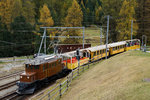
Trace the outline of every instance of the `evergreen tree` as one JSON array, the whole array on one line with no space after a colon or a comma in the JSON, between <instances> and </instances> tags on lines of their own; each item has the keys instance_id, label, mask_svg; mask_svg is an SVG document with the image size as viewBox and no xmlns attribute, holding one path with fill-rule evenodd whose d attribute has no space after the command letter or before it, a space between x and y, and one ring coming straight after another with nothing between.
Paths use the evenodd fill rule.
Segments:
<instances>
[{"instance_id":1,"label":"evergreen tree","mask_svg":"<svg viewBox=\"0 0 150 100\"><path fill-rule=\"evenodd\" d=\"M33 54L33 48L34 50L32 43L34 39L33 34L33 28L31 24L27 22L24 16L18 16L18 18L17 16L11 24L11 30L13 33L12 32L13 37L13 41L12 42L16 44L14 50L14 55L17 56L28 55Z\"/></svg>"},{"instance_id":2,"label":"evergreen tree","mask_svg":"<svg viewBox=\"0 0 150 100\"><path fill-rule=\"evenodd\" d=\"M147 40L148 44L150 44L150 38L149 40L150 36L150 29L149 31L150 23L149 25L150 21L149 19L150 13L149 14L150 10L150 1L148 0L138 0L138 9L136 10L137 16L136 16L139 23L139 28L138 33L136 37L137 38L141 39L142 37L142 35L146 35L148 39Z\"/></svg>"},{"instance_id":3,"label":"evergreen tree","mask_svg":"<svg viewBox=\"0 0 150 100\"><path fill-rule=\"evenodd\" d=\"M23 14L22 14L26 19L26 21L30 23L32 25L36 24L35 23L35 14L36 16L35 9L35 4L30 1L32 0L26 0L24 1L23 2L23 6L22 4L23 10Z\"/></svg>"},{"instance_id":4,"label":"evergreen tree","mask_svg":"<svg viewBox=\"0 0 150 100\"><path fill-rule=\"evenodd\" d=\"M11 43L10 45L11 41L11 35L7 28L7 26L3 23L2 22L0 17L0 49L1 47L0 52L0 57L8 57L13 56L12 50L13 46Z\"/></svg>"}]
</instances>

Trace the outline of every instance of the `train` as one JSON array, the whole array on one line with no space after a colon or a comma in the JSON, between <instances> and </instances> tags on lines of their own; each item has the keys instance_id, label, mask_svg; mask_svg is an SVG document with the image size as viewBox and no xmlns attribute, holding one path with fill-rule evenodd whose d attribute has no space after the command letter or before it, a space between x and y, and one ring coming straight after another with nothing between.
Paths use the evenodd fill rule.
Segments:
<instances>
[{"instance_id":1,"label":"train","mask_svg":"<svg viewBox=\"0 0 150 100\"><path fill-rule=\"evenodd\" d=\"M84 49L78 49L74 51L58 54L38 56L35 58L26 62L25 65L25 70L20 76L20 80L16 83L18 87L17 91L15 91L19 94L33 94L38 87L45 83L53 77L62 74L60 73L64 73L67 71L71 71L77 68L79 67L77 66L81 66L90 62L96 61L103 58L107 56L109 57L117 54L120 53L131 50L140 49L140 41L139 39L135 39L133 40L129 40L118 42L108 44L106 52L106 45L101 45ZM107 51L107 55L106 53Z\"/></svg>"}]
</instances>

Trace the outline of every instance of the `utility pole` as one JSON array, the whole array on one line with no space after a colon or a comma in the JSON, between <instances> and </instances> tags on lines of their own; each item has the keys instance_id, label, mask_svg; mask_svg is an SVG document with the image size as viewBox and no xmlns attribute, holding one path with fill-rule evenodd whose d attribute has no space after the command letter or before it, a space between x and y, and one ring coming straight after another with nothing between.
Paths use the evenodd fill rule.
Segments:
<instances>
[{"instance_id":1,"label":"utility pole","mask_svg":"<svg viewBox=\"0 0 150 100\"><path fill-rule=\"evenodd\" d=\"M132 40L133 28L133 20L131 20L131 42L132 44Z\"/></svg>"},{"instance_id":2,"label":"utility pole","mask_svg":"<svg viewBox=\"0 0 150 100\"><path fill-rule=\"evenodd\" d=\"M102 27L100 27L100 45L102 45Z\"/></svg>"},{"instance_id":3,"label":"utility pole","mask_svg":"<svg viewBox=\"0 0 150 100\"><path fill-rule=\"evenodd\" d=\"M84 38L85 31L85 27L83 27L83 50L84 48L84 40L85 36Z\"/></svg>"},{"instance_id":4,"label":"utility pole","mask_svg":"<svg viewBox=\"0 0 150 100\"><path fill-rule=\"evenodd\" d=\"M44 45L44 51L46 55L46 32L44 38L45 38Z\"/></svg>"},{"instance_id":5,"label":"utility pole","mask_svg":"<svg viewBox=\"0 0 150 100\"><path fill-rule=\"evenodd\" d=\"M106 41L106 58L107 60L107 55L108 43L108 39L109 27L109 23L110 15L108 15L107 18L107 28Z\"/></svg>"},{"instance_id":6,"label":"utility pole","mask_svg":"<svg viewBox=\"0 0 150 100\"><path fill-rule=\"evenodd\" d=\"M38 56L39 56L42 46L44 39L44 38L46 34L46 28L44 28L44 31L41 43L40 42L40 47L38 52Z\"/></svg>"}]
</instances>

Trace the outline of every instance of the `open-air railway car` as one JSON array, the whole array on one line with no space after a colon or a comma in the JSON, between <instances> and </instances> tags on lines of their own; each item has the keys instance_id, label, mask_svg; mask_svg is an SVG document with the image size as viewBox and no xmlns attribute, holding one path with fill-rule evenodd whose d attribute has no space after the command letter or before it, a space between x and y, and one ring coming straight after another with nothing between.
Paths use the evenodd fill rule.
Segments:
<instances>
[{"instance_id":1,"label":"open-air railway car","mask_svg":"<svg viewBox=\"0 0 150 100\"><path fill-rule=\"evenodd\" d=\"M106 57L106 45L102 45L98 46L89 48L86 49L90 52L90 57L91 61L97 60L102 58L105 57ZM109 56L109 50L107 53L107 56Z\"/></svg>"},{"instance_id":2,"label":"open-air railway car","mask_svg":"<svg viewBox=\"0 0 150 100\"><path fill-rule=\"evenodd\" d=\"M138 39L135 39L131 40L127 40L126 42L126 46L125 50L128 51L129 50L140 49L140 40Z\"/></svg>"},{"instance_id":3,"label":"open-air railway car","mask_svg":"<svg viewBox=\"0 0 150 100\"><path fill-rule=\"evenodd\" d=\"M77 55L77 51L74 51L62 54L62 56L66 58L66 59L63 60L64 65L68 68L66 69L72 70L78 67L78 64L81 66L85 64L86 63L88 63L89 59L89 53L85 50L87 49L81 49L83 50L79 50L79 54L80 56L79 55L80 60L78 63Z\"/></svg>"},{"instance_id":4,"label":"open-air railway car","mask_svg":"<svg viewBox=\"0 0 150 100\"><path fill-rule=\"evenodd\" d=\"M126 41L121 41L123 42L118 42L109 44L109 49L110 55L113 55L119 53L126 51L125 50Z\"/></svg>"},{"instance_id":5,"label":"open-air railway car","mask_svg":"<svg viewBox=\"0 0 150 100\"><path fill-rule=\"evenodd\" d=\"M50 55L48 56L40 56L34 59L35 60L28 61L25 65L25 72L20 75L20 81L17 82L18 88L19 86L17 93L22 94L32 94L36 88L36 87L40 85L41 82L46 81L51 77L58 74L59 73L63 70L64 66L62 62L62 58L54 55L50 56Z\"/></svg>"}]
</instances>

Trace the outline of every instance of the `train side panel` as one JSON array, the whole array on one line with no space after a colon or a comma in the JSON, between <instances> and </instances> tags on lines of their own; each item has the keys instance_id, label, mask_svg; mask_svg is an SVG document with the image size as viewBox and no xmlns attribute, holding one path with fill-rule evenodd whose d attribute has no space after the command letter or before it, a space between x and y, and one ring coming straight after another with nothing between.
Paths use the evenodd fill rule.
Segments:
<instances>
[{"instance_id":1,"label":"train side panel","mask_svg":"<svg viewBox=\"0 0 150 100\"><path fill-rule=\"evenodd\" d=\"M112 55L120 53L125 51L125 45L121 45L121 46L112 47L109 49L110 53L110 55Z\"/></svg>"}]
</instances>

